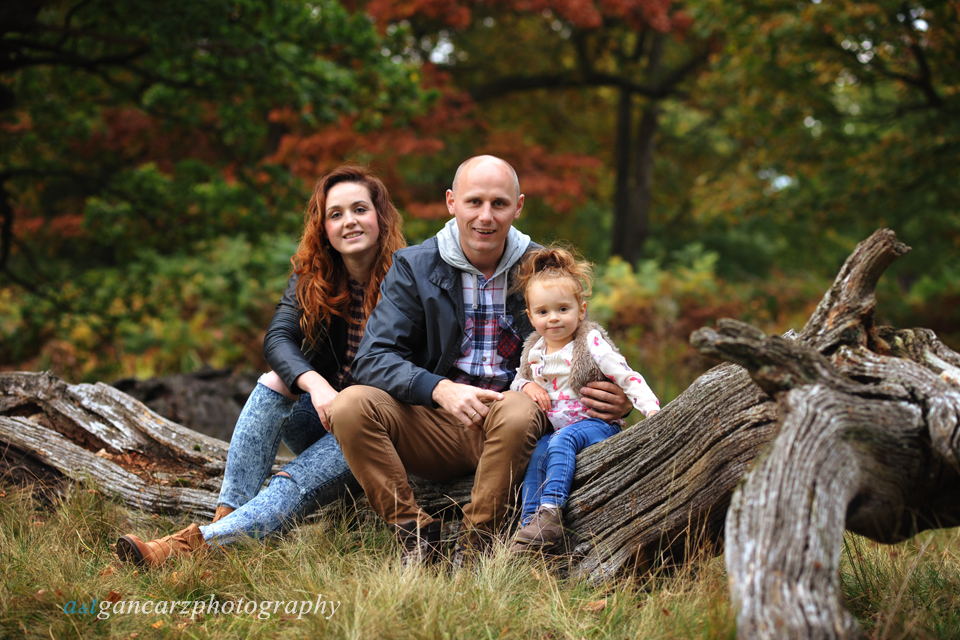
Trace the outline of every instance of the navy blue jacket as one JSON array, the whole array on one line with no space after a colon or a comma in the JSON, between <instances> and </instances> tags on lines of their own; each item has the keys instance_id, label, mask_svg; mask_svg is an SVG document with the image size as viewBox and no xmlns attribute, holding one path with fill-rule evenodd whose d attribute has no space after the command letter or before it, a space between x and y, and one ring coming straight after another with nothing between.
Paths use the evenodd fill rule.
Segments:
<instances>
[{"instance_id":1,"label":"navy blue jacket","mask_svg":"<svg viewBox=\"0 0 960 640\"><path fill-rule=\"evenodd\" d=\"M460 358L465 329L465 317L460 272L441 258L436 237L418 245L399 250L394 255L394 262L381 286L381 299L367 321L365 332L351 370L357 382L382 389L401 401L413 404L436 406L432 398L433 389L442 380L450 377L456 361ZM512 317L515 330L523 340L534 330L525 313L525 302L521 291L508 294L505 311ZM520 260L509 270L508 283L513 282ZM526 252L540 247L536 243L530 242Z\"/></svg>"}]
</instances>

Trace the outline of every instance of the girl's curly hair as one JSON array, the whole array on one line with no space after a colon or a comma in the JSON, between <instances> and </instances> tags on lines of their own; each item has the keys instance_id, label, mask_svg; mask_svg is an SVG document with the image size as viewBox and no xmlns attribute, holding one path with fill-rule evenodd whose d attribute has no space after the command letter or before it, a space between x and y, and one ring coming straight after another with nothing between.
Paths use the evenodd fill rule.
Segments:
<instances>
[{"instance_id":1,"label":"girl's curly hair","mask_svg":"<svg viewBox=\"0 0 960 640\"><path fill-rule=\"evenodd\" d=\"M523 291L525 296L530 284L563 278L570 280L574 287L574 292L580 304L590 296L592 291L593 275L592 264L577 257L573 251L562 245L552 245L529 252L523 259L513 286L514 291Z\"/></svg>"},{"instance_id":2,"label":"girl's curly hair","mask_svg":"<svg viewBox=\"0 0 960 640\"><path fill-rule=\"evenodd\" d=\"M348 314L350 299L347 270L339 253L331 246L324 229L327 194L333 186L343 183L358 183L368 188L376 212L379 230L378 249L371 276L366 285L364 304L364 318L368 317L379 300L380 285L392 263L393 252L407 245L402 230L402 218L390 199L387 189L381 180L364 167L345 165L336 169L318 181L305 209L304 231L296 253L291 258L294 272L298 275L297 300L302 310L301 328L309 343L314 345L333 316L340 316L352 322Z\"/></svg>"}]
</instances>

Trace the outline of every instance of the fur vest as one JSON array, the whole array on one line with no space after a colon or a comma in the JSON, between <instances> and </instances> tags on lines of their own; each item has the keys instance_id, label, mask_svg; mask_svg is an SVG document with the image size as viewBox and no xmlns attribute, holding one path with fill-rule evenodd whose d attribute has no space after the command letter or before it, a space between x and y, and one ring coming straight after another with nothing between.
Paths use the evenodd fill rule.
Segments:
<instances>
[{"instance_id":1,"label":"fur vest","mask_svg":"<svg viewBox=\"0 0 960 640\"><path fill-rule=\"evenodd\" d=\"M573 350L570 375L570 386L574 389L579 389L594 381L609 381L592 357L587 340L587 336L590 331L596 329L604 340L619 354L619 350L601 326L593 322L585 320L580 322L573 338ZM525 342L518 371L519 377L528 380L533 380L532 370L529 364L529 353L541 337L535 332L529 336Z\"/></svg>"}]
</instances>

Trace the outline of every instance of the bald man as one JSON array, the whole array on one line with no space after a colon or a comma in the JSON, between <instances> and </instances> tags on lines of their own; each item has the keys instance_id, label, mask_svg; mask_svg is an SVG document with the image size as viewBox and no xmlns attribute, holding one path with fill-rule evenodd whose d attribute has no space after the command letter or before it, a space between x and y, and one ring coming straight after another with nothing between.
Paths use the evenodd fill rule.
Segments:
<instances>
[{"instance_id":1,"label":"bald man","mask_svg":"<svg viewBox=\"0 0 960 640\"><path fill-rule=\"evenodd\" d=\"M526 315L522 292L510 292L510 283L524 253L539 246L513 227L525 203L515 170L504 160L491 156L477 156L461 164L445 199L452 218L434 238L395 253L393 266L382 283L380 301L370 317L351 371L359 384L341 391L331 407L331 428L354 475L361 484L374 510L392 526L401 544L404 565L433 561L439 548L440 523L418 507L407 479L408 473L433 481L476 473L470 503L464 506L461 532L452 559L456 567L473 554L487 549L506 513L513 487L521 480L537 440L551 429L545 415L527 395L507 390L518 368L523 341L533 330ZM609 421L629 411L629 402L616 384L597 382L587 393L596 416Z\"/></svg>"}]
</instances>

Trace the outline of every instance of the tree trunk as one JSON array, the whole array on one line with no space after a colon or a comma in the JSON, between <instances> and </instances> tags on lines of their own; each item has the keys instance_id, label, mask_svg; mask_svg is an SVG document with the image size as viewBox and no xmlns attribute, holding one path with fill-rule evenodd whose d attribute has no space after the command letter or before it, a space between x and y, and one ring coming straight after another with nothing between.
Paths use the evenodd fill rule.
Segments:
<instances>
[{"instance_id":1,"label":"tree trunk","mask_svg":"<svg viewBox=\"0 0 960 640\"><path fill-rule=\"evenodd\" d=\"M188 429L219 439L229 441L241 411L248 397L257 384L259 374L236 374L228 369L217 370L206 367L194 372L144 380L123 379L112 382L112 386L144 403L151 410Z\"/></svg>"},{"instance_id":2,"label":"tree trunk","mask_svg":"<svg viewBox=\"0 0 960 640\"><path fill-rule=\"evenodd\" d=\"M766 336L745 324L727 320L716 330L699 330L692 339L701 350L744 365L758 385L778 400L780 427L771 447L737 492L726 520L726 561L738 616L738 635L743 638L858 638L860 628L844 607L840 595L838 568L843 535L847 529L883 543L899 542L925 529L960 526L960 459L960 356L942 345L930 331L874 327L876 281L891 262L909 250L888 231L879 231L858 247L796 341Z\"/></svg>"},{"instance_id":3,"label":"tree trunk","mask_svg":"<svg viewBox=\"0 0 960 640\"><path fill-rule=\"evenodd\" d=\"M651 99L642 114L638 132L636 170L634 186L635 193L632 199L635 207L626 246L620 255L630 264L635 265L643 255L643 249L649 236L651 208L653 189L652 181L655 152L655 144L659 123L660 105L659 100Z\"/></svg>"},{"instance_id":4,"label":"tree trunk","mask_svg":"<svg viewBox=\"0 0 960 640\"><path fill-rule=\"evenodd\" d=\"M617 238L626 238L629 230L628 223L633 213L631 179L631 164L632 138L631 134L633 113L633 93L629 88L623 87L619 89L619 98L617 112L617 126L615 152L615 180L614 217L612 227L612 253L620 256L622 247L618 243Z\"/></svg>"},{"instance_id":5,"label":"tree trunk","mask_svg":"<svg viewBox=\"0 0 960 640\"><path fill-rule=\"evenodd\" d=\"M642 251L649 234L650 207L652 196L652 173L660 107L658 98L650 98L649 103L642 113L636 139L633 166L635 172L631 190L628 186L631 182L628 177L620 175L621 169L629 171L630 166L628 150L626 166L620 164L618 152L617 199L611 244L611 253L620 256L629 264L636 264L642 256ZM646 67L646 77L657 78L661 72L666 35L657 33L653 38ZM628 188L628 194L622 199L626 207L621 207L620 186ZM623 118L624 103L622 94L618 120Z\"/></svg>"},{"instance_id":6,"label":"tree trunk","mask_svg":"<svg viewBox=\"0 0 960 640\"><path fill-rule=\"evenodd\" d=\"M731 319L695 333L691 342L705 353L732 361L709 370L657 415L581 453L564 518L573 542L568 566L573 575L600 580L663 556L680 560L691 541L724 539L740 637L854 638L860 630L839 599L838 561L845 528L882 542L896 542L928 528L960 525L960 356L937 341L931 331L874 327L874 288L886 267L909 249L883 229L857 247L801 333L791 338L769 336ZM39 480L38 486L53 492L66 481L93 479L106 492L149 511L186 511L211 516L225 460L226 443L189 431L148 411L142 404L107 385L68 385L48 374L0 374L0 431L7 477ZM447 483L419 484L414 489L423 507L434 510L468 501L471 477Z\"/></svg>"}]
</instances>

